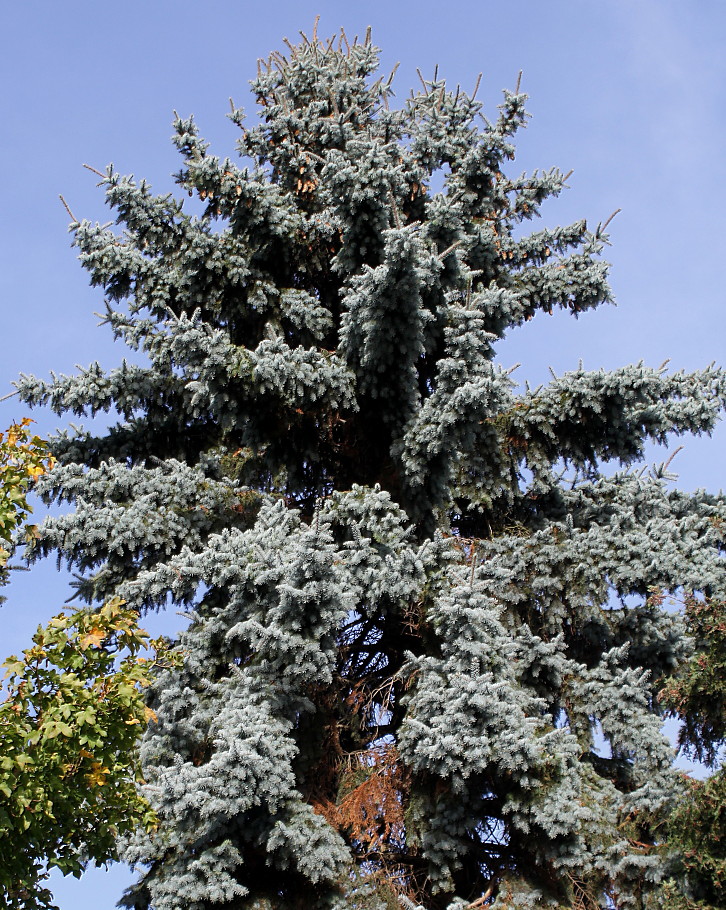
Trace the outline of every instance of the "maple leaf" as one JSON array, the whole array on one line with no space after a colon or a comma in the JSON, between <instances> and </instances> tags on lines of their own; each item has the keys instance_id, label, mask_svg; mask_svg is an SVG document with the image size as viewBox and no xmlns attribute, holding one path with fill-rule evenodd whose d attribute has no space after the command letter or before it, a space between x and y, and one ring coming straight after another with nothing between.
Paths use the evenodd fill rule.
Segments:
<instances>
[{"instance_id":1,"label":"maple leaf","mask_svg":"<svg viewBox=\"0 0 726 910\"><path fill-rule=\"evenodd\" d=\"M84 650L90 646L100 646L107 634L100 628L94 627L85 635L80 639L80 647Z\"/></svg>"},{"instance_id":2,"label":"maple leaf","mask_svg":"<svg viewBox=\"0 0 726 910\"><path fill-rule=\"evenodd\" d=\"M93 786L103 786L106 782L106 778L109 773L109 768L105 767L101 762L93 762L91 766L91 771L87 776L89 783Z\"/></svg>"}]
</instances>

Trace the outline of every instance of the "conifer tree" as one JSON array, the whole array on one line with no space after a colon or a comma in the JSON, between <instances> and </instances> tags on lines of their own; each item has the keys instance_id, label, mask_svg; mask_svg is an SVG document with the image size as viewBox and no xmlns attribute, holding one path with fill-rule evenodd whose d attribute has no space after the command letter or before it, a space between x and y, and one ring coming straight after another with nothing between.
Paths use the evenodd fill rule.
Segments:
<instances>
[{"instance_id":1,"label":"conifer tree","mask_svg":"<svg viewBox=\"0 0 726 910\"><path fill-rule=\"evenodd\" d=\"M261 115L252 123L234 105L230 117L241 128L237 162L212 155L192 119L176 118L174 141L184 160L176 179L182 192L203 202L200 214L109 167L101 179L120 230L76 221L71 230L83 264L107 298L105 324L139 357L108 372L95 363L76 375L18 381L22 401L85 417L107 410L117 421L106 431L67 430L50 441L59 466L38 484L46 499L74 507L45 521L37 550L56 554L77 572L77 594L90 604L118 596L142 612L181 605L191 620L179 641L185 664L160 674L149 695L155 717L142 742L145 791L160 824L125 843L125 857L140 873L122 904L136 910L331 908L657 908L660 884L675 868L661 826L682 787L660 721L656 690L691 653L682 619L650 595L654 589L723 598L724 497L675 491L666 468L638 471L648 442L711 431L726 401L726 375L714 367L688 374L636 364L609 371L576 369L537 389L520 389L496 358L498 341L523 323L558 307L576 316L611 299L602 252L606 225L523 230L566 182L559 169L509 176L516 132L525 124L525 94L508 90L491 124L474 96L435 75L398 107L371 40L349 43L344 34L328 42L312 37L261 62L253 90Z\"/></svg>"}]
</instances>

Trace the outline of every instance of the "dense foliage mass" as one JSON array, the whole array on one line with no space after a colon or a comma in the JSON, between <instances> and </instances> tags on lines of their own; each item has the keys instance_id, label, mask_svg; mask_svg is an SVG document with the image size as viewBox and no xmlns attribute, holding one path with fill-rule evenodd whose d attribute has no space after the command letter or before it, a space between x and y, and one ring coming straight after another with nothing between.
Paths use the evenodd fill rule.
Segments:
<instances>
[{"instance_id":1,"label":"dense foliage mass","mask_svg":"<svg viewBox=\"0 0 726 910\"><path fill-rule=\"evenodd\" d=\"M693 654L666 683L660 693L660 698L682 722L679 744L686 753L710 766L713 772L705 781L689 781L687 793L677 805L668 826L668 843L678 856L672 882L667 883L667 910L683 910L726 906L726 769L719 760L726 742L726 601L702 601L690 595L684 604L687 627L695 646ZM677 879L686 882L686 897L676 886Z\"/></svg>"},{"instance_id":2,"label":"dense foliage mass","mask_svg":"<svg viewBox=\"0 0 726 910\"><path fill-rule=\"evenodd\" d=\"M32 511L28 502L28 492L33 480L53 467L54 461L42 439L30 431L31 420L25 418L18 423L14 423L5 431L0 433L0 585L6 584L8 579L7 563L13 548L15 534ZM35 526L28 524L25 529L27 540L34 540L36 533Z\"/></svg>"},{"instance_id":3,"label":"dense foliage mass","mask_svg":"<svg viewBox=\"0 0 726 910\"><path fill-rule=\"evenodd\" d=\"M157 640L153 657L140 656L150 637L138 628L136 612L114 599L97 611L58 615L34 634L32 646L20 658L10 657L3 664L7 687L0 709L0 905L8 910L52 907L52 896L44 884L49 868L79 876L89 861L100 863L117 858L117 839L120 834L156 824L152 809L135 786L141 778L137 749L139 732L154 713L144 703L143 693L155 669L175 663L164 658L165 643Z\"/></svg>"},{"instance_id":4,"label":"dense foliage mass","mask_svg":"<svg viewBox=\"0 0 726 910\"><path fill-rule=\"evenodd\" d=\"M332 908L657 908L663 881L674 882L678 860L663 846L664 824L682 786L661 728L656 691L691 653L682 619L649 595L653 588L723 598L724 497L675 491L665 468L634 472L648 442L712 430L726 401L726 377L716 367L685 375L637 364L607 371L576 369L537 389L520 389L495 359L498 341L524 323L558 307L576 316L609 300L603 231L583 222L526 233L522 228L566 182L559 170L507 177L514 133L525 123L524 94L507 91L493 124L483 120L475 96L433 77L394 110L390 77L377 77L378 51L370 42L348 44L344 35L326 44L315 37L263 61L253 87L261 118L250 127L236 107L241 164L211 155L192 119L176 119L174 140L184 159L177 184L202 205L200 215L109 168L102 181L121 232L84 221L71 226L83 263L107 297L106 324L137 356L108 373L96 364L74 376L19 381L22 401L79 416L110 410L118 420L107 432L73 430L51 440L58 467L38 484L46 498L75 508L44 523L38 550L58 553L78 574L78 594L89 603L119 595L141 612L181 604L189 610L184 666L159 675L148 702L156 715L142 742L144 789L160 825L127 841L124 855L141 873L123 903L137 910Z\"/></svg>"}]
</instances>

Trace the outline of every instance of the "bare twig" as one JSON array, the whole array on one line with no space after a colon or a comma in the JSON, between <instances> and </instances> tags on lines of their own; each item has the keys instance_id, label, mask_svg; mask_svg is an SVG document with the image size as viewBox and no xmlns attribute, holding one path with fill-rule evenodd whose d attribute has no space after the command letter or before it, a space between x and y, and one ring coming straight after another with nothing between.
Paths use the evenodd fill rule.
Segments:
<instances>
[{"instance_id":1,"label":"bare twig","mask_svg":"<svg viewBox=\"0 0 726 910\"><path fill-rule=\"evenodd\" d=\"M103 173L97 169L85 163L82 166L100 177L105 180L107 178L107 174Z\"/></svg>"},{"instance_id":2,"label":"bare twig","mask_svg":"<svg viewBox=\"0 0 726 910\"><path fill-rule=\"evenodd\" d=\"M436 258L440 261L442 261L456 249L463 241L460 239L451 244L451 245L442 252L438 254Z\"/></svg>"},{"instance_id":3,"label":"bare twig","mask_svg":"<svg viewBox=\"0 0 726 910\"><path fill-rule=\"evenodd\" d=\"M19 390L16 390L2 397L0 397L0 402L3 402L19 394Z\"/></svg>"},{"instance_id":4,"label":"bare twig","mask_svg":"<svg viewBox=\"0 0 726 910\"><path fill-rule=\"evenodd\" d=\"M486 892L479 898L475 901L467 905L467 910L475 910L475 908L480 908L484 906L486 902L490 899L493 893L493 886L489 886Z\"/></svg>"},{"instance_id":5,"label":"bare twig","mask_svg":"<svg viewBox=\"0 0 726 910\"><path fill-rule=\"evenodd\" d=\"M74 216L62 194L59 194L59 198L67 212L73 223L79 224L78 219Z\"/></svg>"},{"instance_id":6,"label":"bare twig","mask_svg":"<svg viewBox=\"0 0 726 910\"><path fill-rule=\"evenodd\" d=\"M477 77L474 89L471 96L471 101L475 100L481 81L483 74L480 72Z\"/></svg>"},{"instance_id":7,"label":"bare twig","mask_svg":"<svg viewBox=\"0 0 726 910\"><path fill-rule=\"evenodd\" d=\"M675 457L679 454L678 453L684 449L684 445L679 445L673 452L666 461L663 466L663 471L666 471Z\"/></svg>"},{"instance_id":8,"label":"bare twig","mask_svg":"<svg viewBox=\"0 0 726 910\"><path fill-rule=\"evenodd\" d=\"M605 230L617 214L619 214L623 209L619 208L614 211L598 229L598 234L600 234L605 231Z\"/></svg>"}]
</instances>

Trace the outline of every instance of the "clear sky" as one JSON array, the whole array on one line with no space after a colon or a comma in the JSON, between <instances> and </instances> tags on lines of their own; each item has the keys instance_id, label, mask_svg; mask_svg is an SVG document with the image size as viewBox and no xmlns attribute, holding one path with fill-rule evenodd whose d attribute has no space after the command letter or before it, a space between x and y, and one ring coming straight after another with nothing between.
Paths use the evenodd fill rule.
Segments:
<instances>
[{"instance_id":1,"label":"clear sky","mask_svg":"<svg viewBox=\"0 0 726 910\"><path fill-rule=\"evenodd\" d=\"M172 190L177 158L170 141L172 109L194 114L216 153L232 155L236 130L225 117L230 94L254 116L248 85L257 60L321 18L319 33L328 35L342 25L351 36L371 25L386 69L402 62L394 85L401 99L418 82L417 65L429 77L436 63L449 81L470 88L483 71L479 98L493 112L505 87L513 88L520 68L533 119L520 139L515 171L553 167L574 168L569 191L546 206L542 222L551 225L586 217L593 226L621 207L611 227L612 280L618 304L579 318L539 315L501 346L502 362L523 364L516 375L537 384L553 369L613 367L642 359L655 367L670 357L674 368L696 368L715 360L726 365L726 321L722 247L726 236L723 169L726 132L726 6L722 0L495 0L373 0L367 3L218 0L126 0L116 4L95 0L3 2L0 12L0 120L5 138L0 147L0 398L21 371L46 376L97 360L110 368L124 356L92 314L102 308L101 292L91 288L69 245L66 214L57 197L62 192L76 216L107 221L102 196L84 162L100 169L113 160L117 170L147 178L159 192ZM38 622L46 620L68 596L67 579L50 563L16 576L0 615L0 656L23 648ZM81 881L52 879L60 910L111 910L130 876L124 868L86 874ZM723 487L726 424L711 439L689 440L673 465L684 489ZM0 404L0 426L24 415L16 399ZM182 621L175 617L154 618L148 627L173 630ZM55 416L37 413L39 431L47 433L57 425Z\"/></svg>"}]
</instances>

